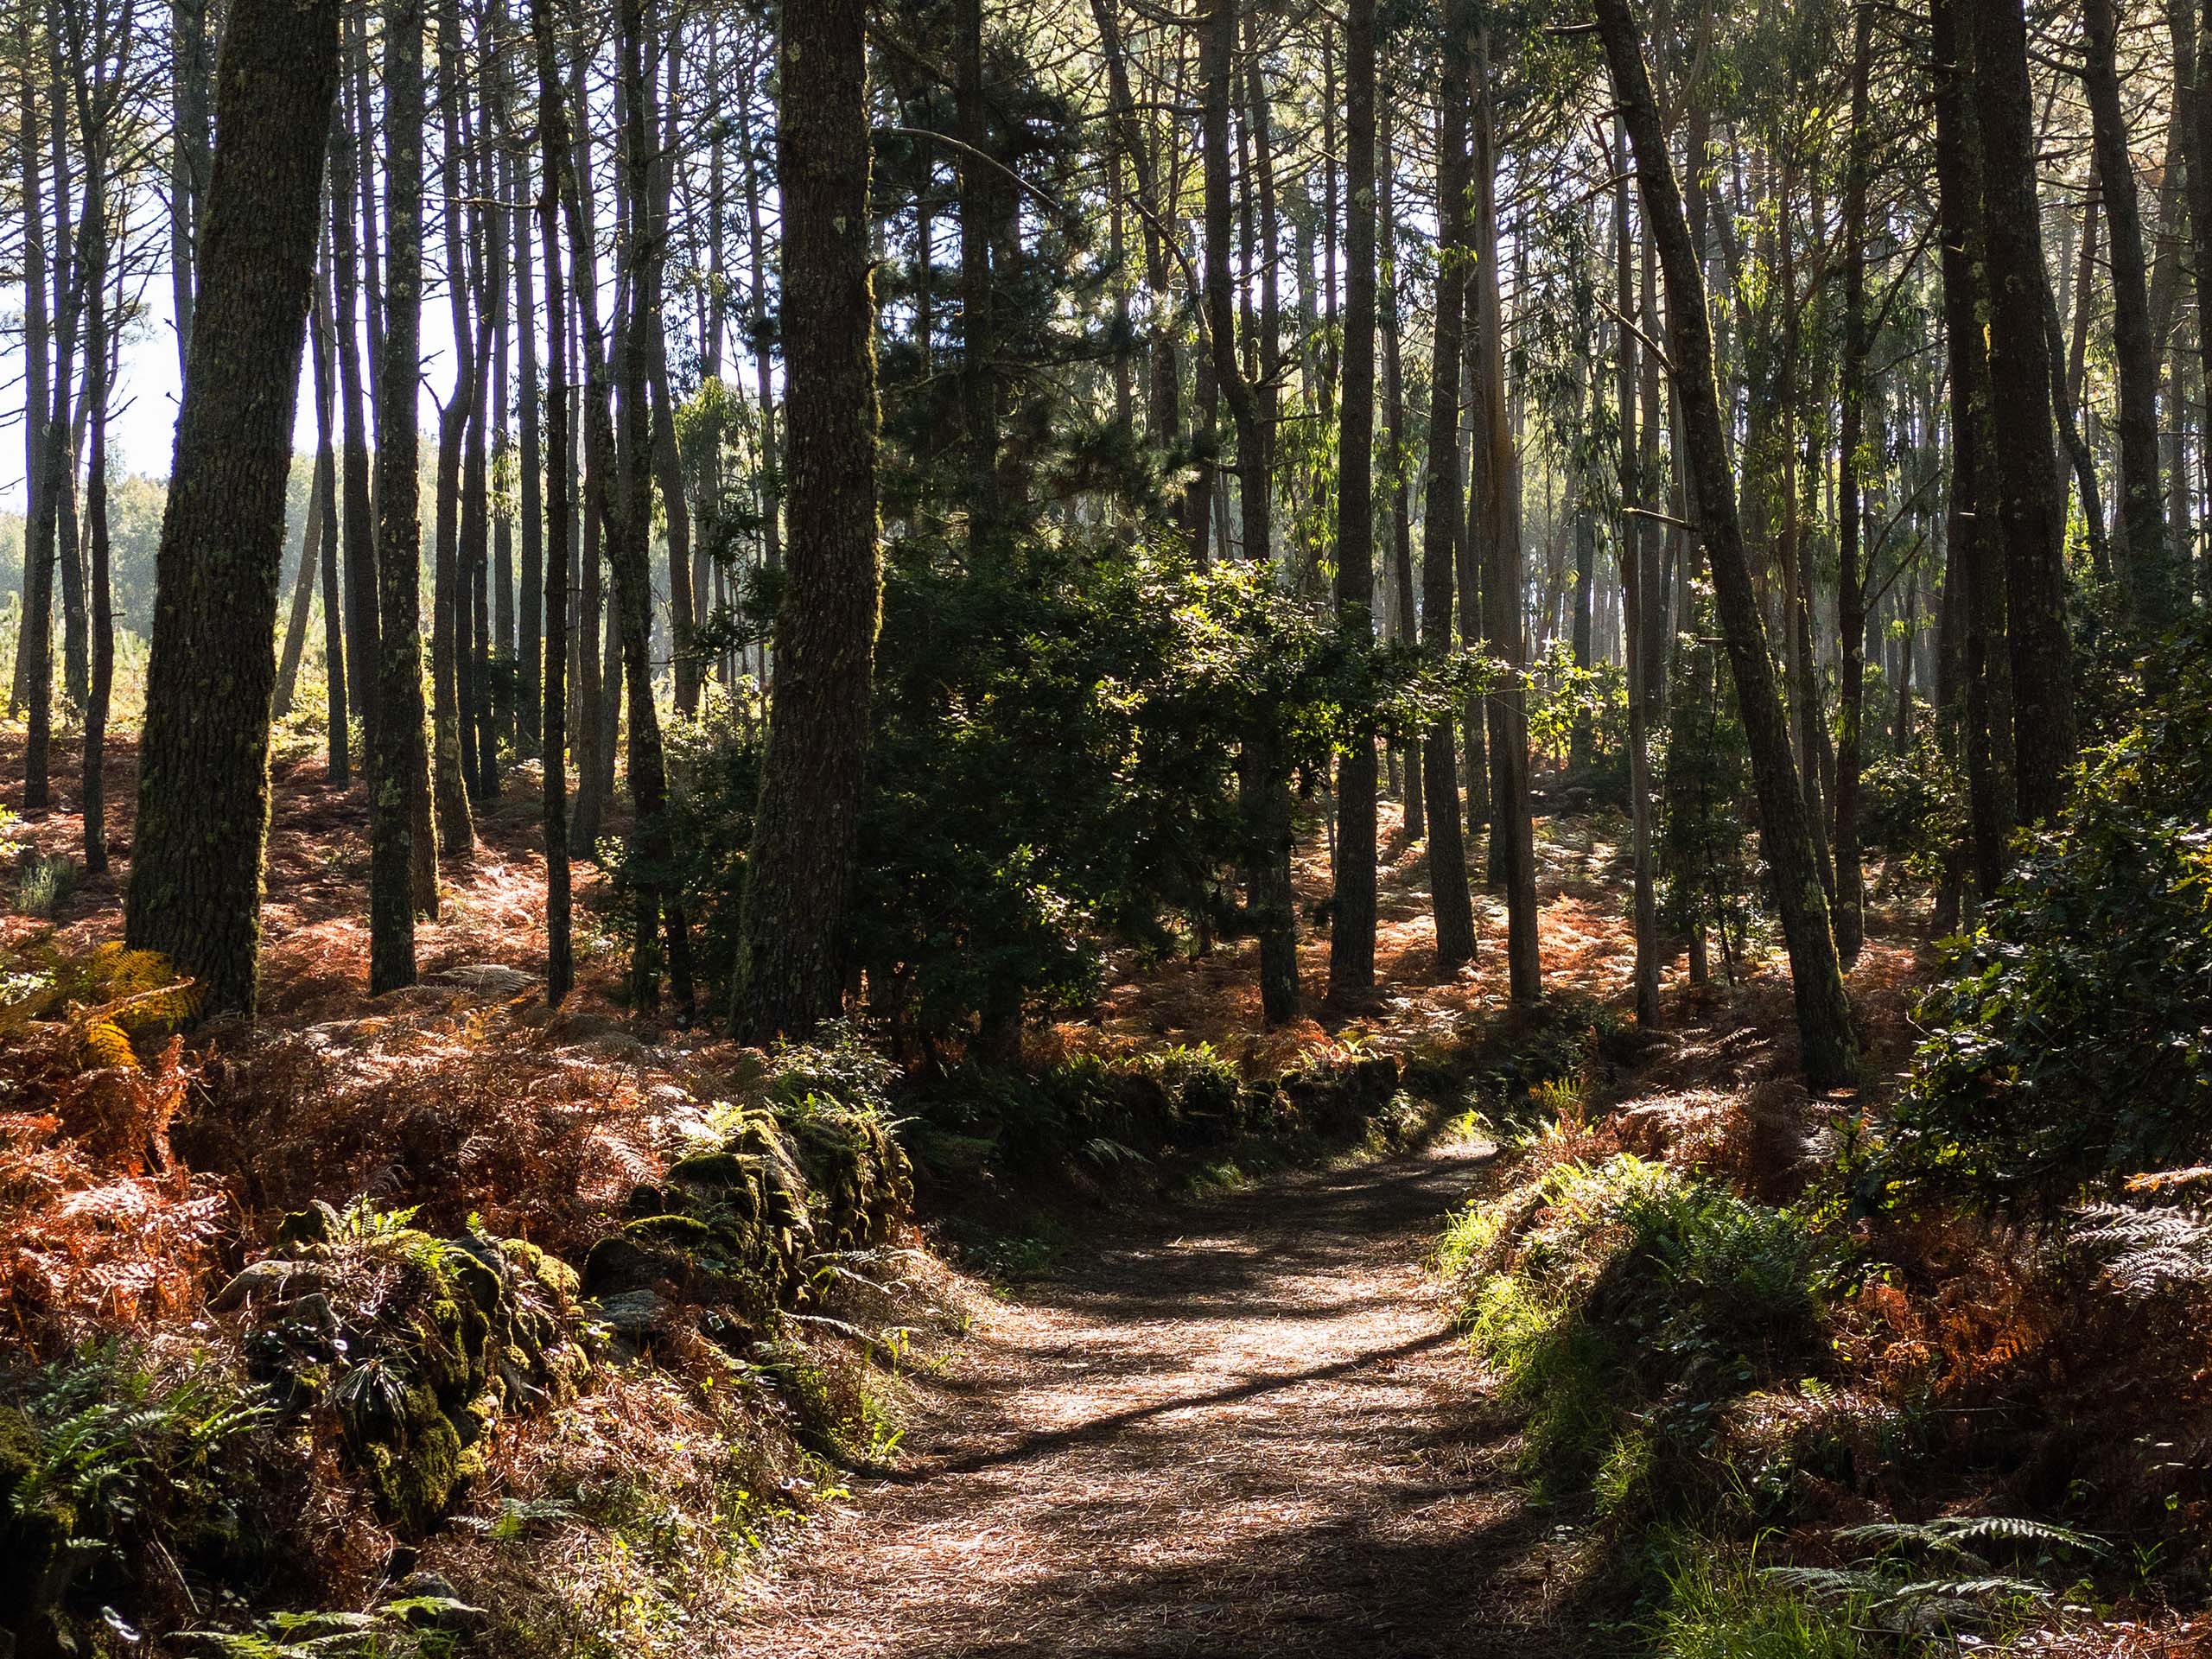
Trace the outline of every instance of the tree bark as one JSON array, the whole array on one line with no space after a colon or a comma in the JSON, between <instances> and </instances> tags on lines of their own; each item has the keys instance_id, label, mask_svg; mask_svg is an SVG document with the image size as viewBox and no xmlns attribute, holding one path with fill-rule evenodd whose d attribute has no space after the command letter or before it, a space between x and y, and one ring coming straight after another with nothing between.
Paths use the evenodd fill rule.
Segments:
<instances>
[{"instance_id":1,"label":"tree bark","mask_svg":"<svg viewBox=\"0 0 2212 1659\"><path fill-rule=\"evenodd\" d=\"M1627 733L1631 835L1631 913L1635 947L1633 991L1637 1025L1648 1030L1658 1024L1660 964L1653 861L1646 682L1652 665L1643 613L1649 597L1644 562L1649 551L1638 512L1643 505L1647 485L1633 416L1637 394L1637 348L1626 321L1640 312L1633 278L1627 130L1617 118L1615 124L1615 256L1618 308L1616 393L1621 413L1619 472L1623 517L1618 533L1623 602L1623 631L1627 684Z\"/></svg>"},{"instance_id":2,"label":"tree bark","mask_svg":"<svg viewBox=\"0 0 2212 1659\"><path fill-rule=\"evenodd\" d=\"M232 0L218 73L217 123L223 142L214 159L200 250L201 283L160 550L126 938L134 947L160 950L200 983L204 1011L255 1011L264 847L269 810L267 766L275 619L294 408L314 270L319 194L339 59L336 0Z\"/></svg>"},{"instance_id":3,"label":"tree bark","mask_svg":"<svg viewBox=\"0 0 2212 1659\"><path fill-rule=\"evenodd\" d=\"M1390 578L1396 592L1395 641L1408 645L1415 642L1418 626L1411 543L1409 462L1396 284L1396 233L1392 101L1385 99L1378 122L1377 210L1381 245L1380 321L1383 349L1385 441L1391 533ZM1422 741L1403 745L1402 829L1408 844L1426 838L1425 803L1421 768Z\"/></svg>"},{"instance_id":4,"label":"tree bark","mask_svg":"<svg viewBox=\"0 0 2212 1659\"><path fill-rule=\"evenodd\" d=\"M517 696L518 701L518 748L524 757L543 753L541 715L549 657L543 633L550 629L550 579L546 566L546 536L555 512L543 493L551 475L543 470L546 451L541 441L543 420L538 379L537 308L529 213L518 210L514 215L515 241L512 265L517 338L521 537L521 581ZM563 322L550 315L546 330L549 370L553 350L564 344ZM528 191L529 169L526 154L518 151L515 166L518 190ZM549 262L547 271L548 306L559 274ZM549 452L558 457L563 451L556 442Z\"/></svg>"},{"instance_id":5,"label":"tree bark","mask_svg":"<svg viewBox=\"0 0 2212 1659\"><path fill-rule=\"evenodd\" d=\"M385 0L385 265L377 423L378 736L372 748L371 792L372 886L371 991L378 994L415 983L414 919L418 911L435 915L436 899L435 826L431 823L421 676L418 435L416 404L422 295L423 0Z\"/></svg>"},{"instance_id":6,"label":"tree bark","mask_svg":"<svg viewBox=\"0 0 2212 1659\"><path fill-rule=\"evenodd\" d=\"M31 75L34 8L25 4L18 11L16 43L21 70L19 149L23 219L25 532L22 566L22 606L8 706L10 719L25 707L29 670L35 656L50 650L48 636L51 593L44 589L46 569L32 528L41 522L45 482L44 440L51 394L51 330L48 304L40 105ZM27 775L22 804L27 811L40 810L48 804L48 784L42 774L44 756L27 747Z\"/></svg>"},{"instance_id":7,"label":"tree bark","mask_svg":"<svg viewBox=\"0 0 2212 1659\"><path fill-rule=\"evenodd\" d=\"M1489 32L1486 26L1478 35L1473 118L1473 274L1470 280L1471 325L1478 340L1474 442L1475 468L1484 491L1482 520L1483 630L1490 654L1505 666L1505 676L1486 700L1491 825L1508 912L1507 959L1510 995L1516 1005L1527 1009L1542 996L1523 669L1527 664L1521 600L1525 587L1520 503L1520 463L1507 402L1496 188L1498 148L1490 99Z\"/></svg>"},{"instance_id":8,"label":"tree bark","mask_svg":"<svg viewBox=\"0 0 2212 1659\"><path fill-rule=\"evenodd\" d=\"M2004 544L2007 627L2013 715L2013 775L2020 816L2030 824L2048 818L2062 805L2076 747L2071 648L2065 622L2062 503L2056 467L2047 340L2042 314L2046 300L2036 171L2037 149L2022 0L1974 0L1972 87L1982 159L1984 265L1988 292L1989 409L2002 430L1991 454ZM2107 159L2104 197L2116 264L2122 258L2118 202L2125 187ZM2156 508L2155 416L2150 476ZM2152 359L2152 397L2155 399L2156 355Z\"/></svg>"},{"instance_id":9,"label":"tree bark","mask_svg":"<svg viewBox=\"0 0 2212 1659\"><path fill-rule=\"evenodd\" d=\"M379 638L376 528L371 496L369 443L363 402L365 391L356 311L359 276L355 228L357 143L341 111L334 118L329 208L332 236L334 322L340 405L343 429L342 479L346 654L352 665L351 702L362 719L365 760L378 741Z\"/></svg>"},{"instance_id":10,"label":"tree bark","mask_svg":"<svg viewBox=\"0 0 2212 1659\"><path fill-rule=\"evenodd\" d=\"M559 1007L573 985L565 743L568 597L571 560L569 402L567 365L568 313L560 241L570 140L564 89L556 62L551 0L531 0L531 34L538 79L538 122L544 180L538 208L546 285L547 458L545 499L548 564L544 578L543 702L539 733L543 760L541 817L547 866L548 1004ZM531 330L527 302L521 306L526 364ZM526 245L518 245L518 269L526 270ZM531 427L524 421L525 445Z\"/></svg>"},{"instance_id":11,"label":"tree bark","mask_svg":"<svg viewBox=\"0 0 2212 1659\"><path fill-rule=\"evenodd\" d=\"M1431 657L1440 663L1451 655L1456 537L1463 528L1457 442L1467 232L1469 83L1470 71L1466 0L1450 0L1442 26L1437 187L1440 209L1422 567L1422 645ZM1424 741L1423 777L1437 974L1447 977L1474 957L1477 937L1469 886L1452 721L1446 718L1432 724Z\"/></svg>"},{"instance_id":12,"label":"tree bark","mask_svg":"<svg viewBox=\"0 0 2212 1659\"><path fill-rule=\"evenodd\" d=\"M2120 568L2133 626L2146 637L2165 626L2172 607L2171 563L2158 457L2159 344L2152 327L2139 203L2118 73L2115 0L2084 0L2084 74L2108 233L2118 396ZM1991 193L1991 240L2012 230L1997 224L1999 190L2011 208L2035 200L2032 173L2023 185L2008 177L1993 148L1984 188ZM2024 766L2020 778L2023 811L2032 822L2056 805L2056 779L2042 776L2046 763L2038 756L2036 766ZM2024 31L2016 16L2005 29L1986 29L1977 43L1986 56L1976 79L1998 79L2012 33ZM2031 274L2038 286L2044 284L2038 236L2034 241L2037 266L1999 266L1993 246L1993 309ZM2022 681L2016 664L2015 696L2024 703L2037 693ZM2032 582L2014 601L2037 599L2044 584ZM2007 10L1993 0L1981 0L1985 16L1993 17ZM2033 415L2011 409L1999 398L2007 422ZM2018 92L2024 100L2027 91L2023 56ZM2017 120L1997 128L1999 137L2013 136ZM2042 305L2038 296L2035 329L2043 340ZM2015 261L2025 259L2024 243L2010 250ZM1993 374L2002 353L1993 337ZM2031 617L2023 610L2015 617L2015 631ZM2009 96L2002 107L2018 107Z\"/></svg>"},{"instance_id":13,"label":"tree bark","mask_svg":"<svg viewBox=\"0 0 2212 1659\"><path fill-rule=\"evenodd\" d=\"M1864 942L1864 891L1857 817L1861 766L1867 571L1862 571L1863 508L1859 450L1864 432L1868 324L1866 311L1866 241L1872 0L1858 0L1854 11L1851 103L1844 213L1843 332L1839 442L1838 518L1840 730L1834 798L1837 950L1846 965L1855 963Z\"/></svg>"},{"instance_id":14,"label":"tree bark","mask_svg":"<svg viewBox=\"0 0 2212 1659\"><path fill-rule=\"evenodd\" d=\"M631 1006L642 1014L658 1007L660 965L659 933L664 925L671 994L687 1011L693 997L686 920L678 896L662 885L673 863L664 757L652 683L651 656L652 593L650 550L652 445L652 365L660 337L657 308L664 245L652 198L655 143L643 50L646 26L644 0L619 0L618 29L625 99L624 158L632 206L628 250L630 315L624 330L619 395L623 429L622 498L610 531L610 553L616 574L629 729L628 777L633 804L632 837L636 929L630 978ZM682 512L680 474L677 480L671 518Z\"/></svg>"},{"instance_id":15,"label":"tree bark","mask_svg":"<svg viewBox=\"0 0 2212 1659\"><path fill-rule=\"evenodd\" d=\"M1973 104L1967 95L1973 18L1966 0L1930 0L1939 224L1952 413L1952 471L1947 522L1948 561L1942 625L1953 694L1941 699L1956 728L1953 745L1964 761L1968 784L1969 846L1979 887L1992 893L2001 874L2012 819L2009 781L2012 749L2010 668L2002 647L2004 585L1990 448L1989 388L1976 264L1982 240L1982 207Z\"/></svg>"},{"instance_id":16,"label":"tree bark","mask_svg":"<svg viewBox=\"0 0 2212 1659\"><path fill-rule=\"evenodd\" d=\"M107 508L108 479L106 432L111 385L111 367L118 340L111 337L106 294L107 255L104 149L95 146L88 157L93 181L103 191L103 200L88 219L99 239L97 256L87 257L92 271L87 397L90 425L87 495L90 603L90 658L80 792L84 851L87 873L105 873L109 867L105 810L105 749L112 685L114 639L110 563L111 537Z\"/></svg>"},{"instance_id":17,"label":"tree bark","mask_svg":"<svg viewBox=\"0 0 2212 1659\"><path fill-rule=\"evenodd\" d=\"M1376 339L1376 0L1350 0L1346 18L1346 163L1350 207L1344 237L1347 262L1338 486L1336 605L1338 626L1363 652L1372 645L1374 505L1372 492ZM1332 994L1362 993L1373 988L1376 918L1376 757L1374 736L1363 732L1357 734L1338 766L1334 905L1331 934L1330 987Z\"/></svg>"},{"instance_id":18,"label":"tree bark","mask_svg":"<svg viewBox=\"0 0 2212 1659\"><path fill-rule=\"evenodd\" d=\"M454 368L453 387L440 412L435 482L431 648L433 773L438 850L448 858L463 858L473 851L474 839L463 748L461 659L464 652L460 544L464 451L476 404L477 357L473 335L461 160L459 10L455 0L443 0L439 14L438 75L442 124L442 188L446 201L444 243Z\"/></svg>"},{"instance_id":19,"label":"tree bark","mask_svg":"<svg viewBox=\"0 0 2212 1659\"><path fill-rule=\"evenodd\" d=\"M317 471L321 479L320 545L323 594L327 730L327 779L334 787L345 788L350 784L352 764L349 724L349 682L341 603L338 546L340 530L337 499L331 308L327 278L329 271L328 245L326 240L313 302L311 345L314 387L317 410Z\"/></svg>"},{"instance_id":20,"label":"tree bark","mask_svg":"<svg viewBox=\"0 0 2212 1659\"><path fill-rule=\"evenodd\" d=\"M776 627L777 679L743 912L733 1015L739 1037L753 1042L803 1038L841 1006L845 907L855 859L880 582L875 490L878 422L868 213L870 156L863 0L815 0L784 12L777 161L785 214L784 339L788 372L787 431L791 524L789 582Z\"/></svg>"}]
</instances>

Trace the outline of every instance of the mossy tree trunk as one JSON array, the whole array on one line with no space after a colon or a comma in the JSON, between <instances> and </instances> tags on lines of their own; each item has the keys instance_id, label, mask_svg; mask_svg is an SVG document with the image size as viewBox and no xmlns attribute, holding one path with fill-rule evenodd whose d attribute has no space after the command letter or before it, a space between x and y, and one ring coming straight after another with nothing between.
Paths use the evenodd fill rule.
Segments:
<instances>
[{"instance_id":1,"label":"mossy tree trunk","mask_svg":"<svg viewBox=\"0 0 2212 1659\"><path fill-rule=\"evenodd\" d=\"M208 1010L254 1010L264 851L269 812L268 744L275 664L274 630L295 404L314 272L319 197L338 63L338 0L234 0L226 27L215 99L221 143L214 158L200 245L198 304L160 550L133 868L126 911L126 937L133 946L160 950L200 982Z\"/></svg>"},{"instance_id":2,"label":"mossy tree trunk","mask_svg":"<svg viewBox=\"0 0 2212 1659\"><path fill-rule=\"evenodd\" d=\"M420 633L420 535L416 383L420 367L423 0L385 0L384 64L386 84L385 229L377 454L377 575L378 596L378 728L371 769L372 907L371 989L377 993L415 983L414 924L422 897L421 871L429 866L431 898L435 891L434 830L429 823Z\"/></svg>"}]
</instances>

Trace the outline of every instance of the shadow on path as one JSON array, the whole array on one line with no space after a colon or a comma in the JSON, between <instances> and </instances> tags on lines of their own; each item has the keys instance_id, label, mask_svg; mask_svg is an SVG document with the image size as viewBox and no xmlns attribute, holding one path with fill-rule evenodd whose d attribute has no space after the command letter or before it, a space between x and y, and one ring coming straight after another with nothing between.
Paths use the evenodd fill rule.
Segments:
<instances>
[{"instance_id":1,"label":"shadow on path","mask_svg":"<svg viewBox=\"0 0 2212 1659\"><path fill-rule=\"evenodd\" d=\"M1064 1276L992 1309L955 1355L951 1376L927 1387L911 1466L872 1487L855 1511L810 1530L762 1592L735 1651L780 1658L984 1659L1027 1656L1376 1656L1378 1659L1572 1652L1551 1618L1549 1530L1513 1490L1510 1429L1484 1400L1421 1266L1441 1215L1463 1198L1487 1148L1455 1144L1379 1163L1294 1176L1095 1235Z\"/></svg>"}]
</instances>

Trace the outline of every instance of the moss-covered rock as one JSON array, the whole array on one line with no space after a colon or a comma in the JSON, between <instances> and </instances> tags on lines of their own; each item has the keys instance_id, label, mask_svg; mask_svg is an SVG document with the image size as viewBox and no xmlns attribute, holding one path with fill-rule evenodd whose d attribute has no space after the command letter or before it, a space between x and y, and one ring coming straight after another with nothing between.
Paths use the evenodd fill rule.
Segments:
<instances>
[{"instance_id":1,"label":"moss-covered rock","mask_svg":"<svg viewBox=\"0 0 2212 1659\"><path fill-rule=\"evenodd\" d=\"M334 1213L302 1212L279 1228L280 1252L251 1266L213 1299L211 1307L243 1307L251 1328L247 1350L280 1401L299 1414L327 1414L348 1463L360 1473L385 1520L404 1533L420 1533L443 1516L481 1466L486 1434L500 1417L569 1400L590 1374L575 1272L528 1243L473 1235L442 1240L410 1228L348 1230Z\"/></svg>"},{"instance_id":2,"label":"moss-covered rock","mask_svg":"<svg viewBox=\"0 0 2212 1659\"><path fill-rule=\"evenodd\" d=\"M594 1246L585 1263L582 1290L602 1302L663 1288L714 1310L718 1331L758 1333L779 1309L799 1306L809 1293L808 1263L822 1253L875 1248L889 1240L912 1201L911 1173L906 1159L879 1114L844 1109L815 1096L785 1116L758 1111L744 1117L721 1144L683 1158L671 1167L662 1185L634 1192L623 1230Z\"/></svg>"}]
</instances>

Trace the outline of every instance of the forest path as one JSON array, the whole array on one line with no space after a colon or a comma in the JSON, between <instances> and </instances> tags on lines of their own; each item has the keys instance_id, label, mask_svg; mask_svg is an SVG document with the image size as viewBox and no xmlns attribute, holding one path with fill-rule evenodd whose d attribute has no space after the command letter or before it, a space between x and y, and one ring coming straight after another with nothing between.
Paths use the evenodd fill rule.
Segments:
<instances>
[{"instance_id":1,"label":"forest path","mask_svg":"<svg viewBox=\"0 0 2212 1659\"><path fill-rule=\"evenodd\" d=\"M1423 1264L1442 1214L1464 1198L1489 1147L1461 1141L1377 1161L1298 1173L1100 1230L1056 1278L993 1306L924 1392L903 1470L806 1535L762 1588L736 1651L789 1659L940 1656L1452 1656L1562 1651L1560 1631L1547 1624L1548 1530L1512 1488L1510 1429L1489 1405Z\"/></svg>"}]
</instances>

